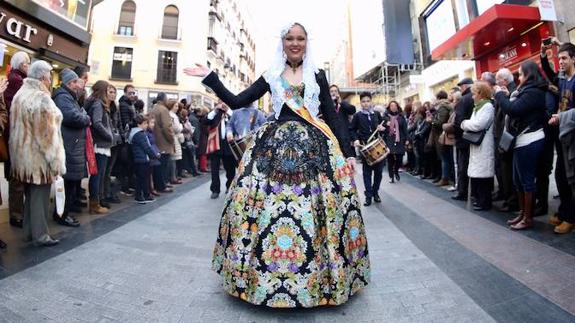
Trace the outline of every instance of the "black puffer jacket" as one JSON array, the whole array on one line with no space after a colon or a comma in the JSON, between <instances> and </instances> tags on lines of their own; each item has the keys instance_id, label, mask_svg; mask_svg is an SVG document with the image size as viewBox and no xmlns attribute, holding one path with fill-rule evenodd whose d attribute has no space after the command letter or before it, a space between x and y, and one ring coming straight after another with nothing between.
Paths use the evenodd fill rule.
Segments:
<instances>
[{"instance_id":1,"label":"black puffer jacket","mask_svg":"<svg viewBox=\"0 0 575 323\"><path fill-rule=\"evenodd\" d=\"M108 111L104 107L104 105L102 101L98 99L94 100L90 98L86 102L86 109L92 121L91 130L94 143L99 148L111 148L113 144L114 138L111 125L111 119Z\"/></svg>"},{"instance_id":2,"label":"black puffer jacket","mask_svg":"<svg viewBox=\"0 0 575 323\"><path fill-rule=\"evenodd\" d=\"M80 180L84 177L86 170L86 154L85 150L86 140L86 128L90 126L90 118L84 109L78 103L76 99L76 94L63 85L54 92L53 100L62 113L63 117L61 129L66 156L66 167L67 171L63 178L75 181Z\"/></svg>"},{"instance_id":3,"label":"black puffer jacket","mask_svg":"<svg viewBox=\"0 0 575 323\"><path fill-rule=\"evenodd\" d=\"M135 108L132 101L128 97L124 95L119 100L119 108L120 122L118 128L124 139L127 140L132 123L136 114Z\"/></svg>"},{"instance_id":4,"label":"black puffer jacket","mask_svg":"<svg viewBox=\"0 0 575 323\"><path fill-rule=\"evenodd\" d=\"M547 85L543 82L537 84L529 82L519 88L517 92L511 95L516 99L511 100L502 92L495 94L495 100L505 114L510 117L510 127L509 132L514 135L517 135L524 131L528 133L542 129L547 119L546 100L546 93Z\"/></svg>"}]
</instances>

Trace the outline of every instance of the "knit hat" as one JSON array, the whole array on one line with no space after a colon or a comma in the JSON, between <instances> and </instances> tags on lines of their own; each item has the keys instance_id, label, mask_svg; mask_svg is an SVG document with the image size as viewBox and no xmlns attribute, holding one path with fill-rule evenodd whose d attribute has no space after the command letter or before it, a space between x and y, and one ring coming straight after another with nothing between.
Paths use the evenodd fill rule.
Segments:
<instances>
[{"instance_id":1,"label":"knit hat","mask_svg":"<svg viewBox=\"0 0 575 323\"><path fill-rule=\"evenodd\" d=\"M69 83L79 78L77 74L75 72L68 68L64 68L60 73L60 78L63 84L67 85Z\"/></svg>"}]
</instances>

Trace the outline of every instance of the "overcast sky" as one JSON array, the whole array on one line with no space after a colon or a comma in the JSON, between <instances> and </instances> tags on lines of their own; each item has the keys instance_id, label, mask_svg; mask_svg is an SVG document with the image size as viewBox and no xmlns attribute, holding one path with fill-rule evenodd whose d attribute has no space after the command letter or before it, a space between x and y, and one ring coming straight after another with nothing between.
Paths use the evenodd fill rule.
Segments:
<instances>
[{"instance_id":1,"label":"overcast sky","mask_svg":"<svg viewBox=\"0 0 575 323\"><path fill-rule=\"evenodd\" d=\"M330 60L336 49L338 43L342 38L341 34L345 31L344 26L347 0L299 0L281 1L259 0L240 0L245 2L253 21L256 40L256 71L259 75L268 68L279 39L279 33L284 26L293 21L301 22L309 32L313 42L315 60L317 67L323 67L323 62Z\"/></svg>"}]
</instances>

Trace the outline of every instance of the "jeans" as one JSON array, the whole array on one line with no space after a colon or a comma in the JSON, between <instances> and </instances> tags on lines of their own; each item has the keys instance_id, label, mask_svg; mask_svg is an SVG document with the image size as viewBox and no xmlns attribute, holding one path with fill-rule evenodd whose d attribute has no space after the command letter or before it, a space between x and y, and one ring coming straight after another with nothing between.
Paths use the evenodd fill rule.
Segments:
<instances>
[{"instance_id":1,"label":"jeans","mask_svg":"<svg viewBox=\"0 0 575 323\"><path fill-rule=\"evenodd\" d=\"M67 215L71 207L75 204L76 200L78 200L78 194L77 196L78 191L77 187L80 185L81 181L79 180L66 180L65 178L64 182L65 190L65 210L64 215Z\"/></svg>"},{"instance_id":2,"label":"jeans","mask_svg":"<svg viewBox=\"0 0 575 323\"><path fill-rule=\"evenodd\" d=\"M134 168L136 176L136 185L135 196L136 200L144 200L150 198L150 166L149 162L147 163L134 163Z\"/></svg>"},{"instance_id":3,"label":"jeans","mask_svg":"<svg viewBox=\"0 0 575 323\"><path fill-rule=\"evenodd\" d=\"M453 146L449 146L445 145L442 148L441 154L442 154L441 158L442 164L442 178L448 180L453 181L454 179L454 167L453 150Z\"/></svg>"},{"instance_id":4,"label":"jeans","mask_svg":"<svg viewBox=\"0 0 575 323\"><path fill-rule=\"evenodd\" d=\"M457 184L458 191L458 195L467 197L468 193L468 189L469 179L467 172L469 164L470 152L469 147L464 148L457 148L457 153L458 175L458 186Z\"/></svg>"},{"instance_id":5,"label":"jeans","mask_svg":"<svg viewBox=\"0 0 575 323\"><path fill-rule=\"evenodd\" d=\"M545 140L541 139L526 146L515 148L513 156L513 178L515 189L521 192L532 193L536 191L535 179L540 156L543 151Z\"/></svg>"},{"instance_id":6,"label":"jeans","mask_svg":"<svg viewBox=\"0 0 575 323\"><path fill-rule=\"evenodd\" d=\"M153 166L152 169L153 185L155 190L160 192L165 190L166 188L166 182L164 178L162 167L161 165L156 165L158 166Z\"/></svg>"},{"instance_id":7,"label":"jeans","mask_svg":"<svg viewBox=\"0 0 575 323\"><path fill-rule=\"evenodd\" d=\"M370 199L374 196L379 196L378 193L382 179L382 177L384 162L382 161L371 166L368 165L366 160L363 158L362 164L363 174L363 178L365 189L365 195L366 199ZM372 181L372 172L373 174L373 184Z\"/></svg>"},{"instance_id":8,"label":"jeans","mask_svg":"<svg viewBox=\"0 0 575 323\"><path fill-rule=\"evenodd\" d=\"M119 151L119 147L117 146L111 148L111 156L107 164L104 174L104 184L103 189L101 193L101 199L108 198L112 198L113 196L111 181L111 174L114 167L118 158Z\"/></svg>"},{"instance_id":9,"label":"jeans","mask_svg":"<svg viewBox=\"0 0 575 323\"><path fill-rule=\"evenodd\" d=\"M96 175L90 176L89 181L89 190L90 200L95 201L99 201L100 196L100 192L103 191L105 174L105 171L109 157L105 155L96 153L95 155L96 159L98 172Z\"/></svg>"}]
</instances>

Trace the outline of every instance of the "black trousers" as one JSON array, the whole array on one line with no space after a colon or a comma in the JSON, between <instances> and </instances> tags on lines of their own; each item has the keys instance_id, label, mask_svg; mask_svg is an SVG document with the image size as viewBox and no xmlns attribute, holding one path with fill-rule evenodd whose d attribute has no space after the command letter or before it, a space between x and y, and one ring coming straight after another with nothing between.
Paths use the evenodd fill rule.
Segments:
<instances>
[{"instance_id":1,"label":"black trousers","mask_svg":"<svg viewBox=\"0 0 575 323\"><path fill-rule=\"evenodd\" d=\"M382 161L371 166L368 165L366 160L363 157L362 160L363 178L365 189L365 195L366 199L370 199L374 196L379 196L378 192L381 184L383 173L384 162ZM373 175L373 181L371 180Z\"/></svg>"},{"instance_id":2,"label":"black trousers","mask_svg":"<svg viewBox=\"0 0 575 323\"><path fill-rule=\"evenodd\" d=\"M229 188L235 176L236 171L237 163L233 155L227 155L219 153L214 153L209 156L210 162L211 171L211 175L212 179L210 188L211 192L216 193L220 193L220 185L221 187L219 171L222 162L226 173L227 182L226 180L226 189L230 189Z\"/></svg>"},{"instance_id":3,"label":"black trousers","mask_svg":"<svg viewBox=\"0 0 575 323\"><path fill-rule=\"evenodd\" d=\"M164 173L162 167L162 165L154 165L156 166L152 166L152 173L154 188L157 191L162 191L166 189L166 182L164 178Z\"/></svg>"},{"instance_id":4,"label":"black trousers","mask_svg":"<svg viewBox=\"0 0 575 323\"><path fill-rule=\"evenodd\" d=\"M63 217L67 216L71 207L73 206L78 197L77 193L79 192L78 188L81 184L81 180L70 180L64 179L65 195L65 204L64 213Z\"/></svg>"},{"instance_id":5,"label":"black trousers","mask_svg":"<svg viewBox=\"0 0 575 323\"><path fill-rule=\"evenodd\" d=\"M467 174L468 167L469 163L470 152L469 147L464 148L457 148L458 180L458 195L463 196L468 196L468 188L469 178Z\"/></svg>"},{"instance_id":6,"label":"black trousers","mask_svg":"<svg viewBox=\"0 0 575 323\"><path fill-rule=\"evenodd\" d=\"M559 210L558 211L560 220L571 223L575 223L575 202L574 193L575 187L569 185L566 174L564 151L564 147L560 141L557 147L557 158L555 174L556 183L559 194L560 200Z\"/></svg>"},{"instance_id":7,"label":"black trousers","mask_svg":"<svg viewBox=\"0 0 575 323\"><path fill-rule=\"evenodd\" d=\"M164 180L164 186L165 186L169 183L171 179L170 168L169 164L171 161L171 155L169 154L161 154L160 161L161 165L160 166L162 177L163 182Z\"/></svg>"},{"instance_id":8,"label":"black trousers","mask_svg":"<svg viewBox=\"0 0 575 323\"><path fill-rule=\"evenodd\" d=\"M149 162L147 163L134 163L134 169L136 176L136 184L135 197L137 200L141 200L150 198L150 189L149 191L150 185L150 166Z\"/></svg>"},{"instance_id":9,"label":"black trousers","mask_svg":"<svg viewBox=\"0 0 575 323\"><path fill-rule=\"evenodd\" d=\"M538 165L536 173L536 207L546 210L548 209L549 193L549 187L550 183L549 176L551 175L553 168L553 164L555 144L554 138L552 137L546 131L546 136L543 151L538 162Z\"/></svg>"},{"instance_id":10,"label":"black trousers","mask_svg":"<svg viewBox=\"0 0 575 323\"><path fill-rule=\"evenodd\" d=\"M473 191L476 198L476 203L481 207L489 209L492 205L493 178L471 178L472 191Z\"/></svg>"},{"instance_id":11,"label":"black trousers","mask_svg":"<svg viewBox=\"0 0 575 323\"><path fill-rule=\"evenodd\" d=\"M403 154L389 154L387 158L388 160L388 174L391 180L392 179L393 179L395 175L399 174L399 168L401 167L403 158Z\"/></svg>"}]
</instances>

